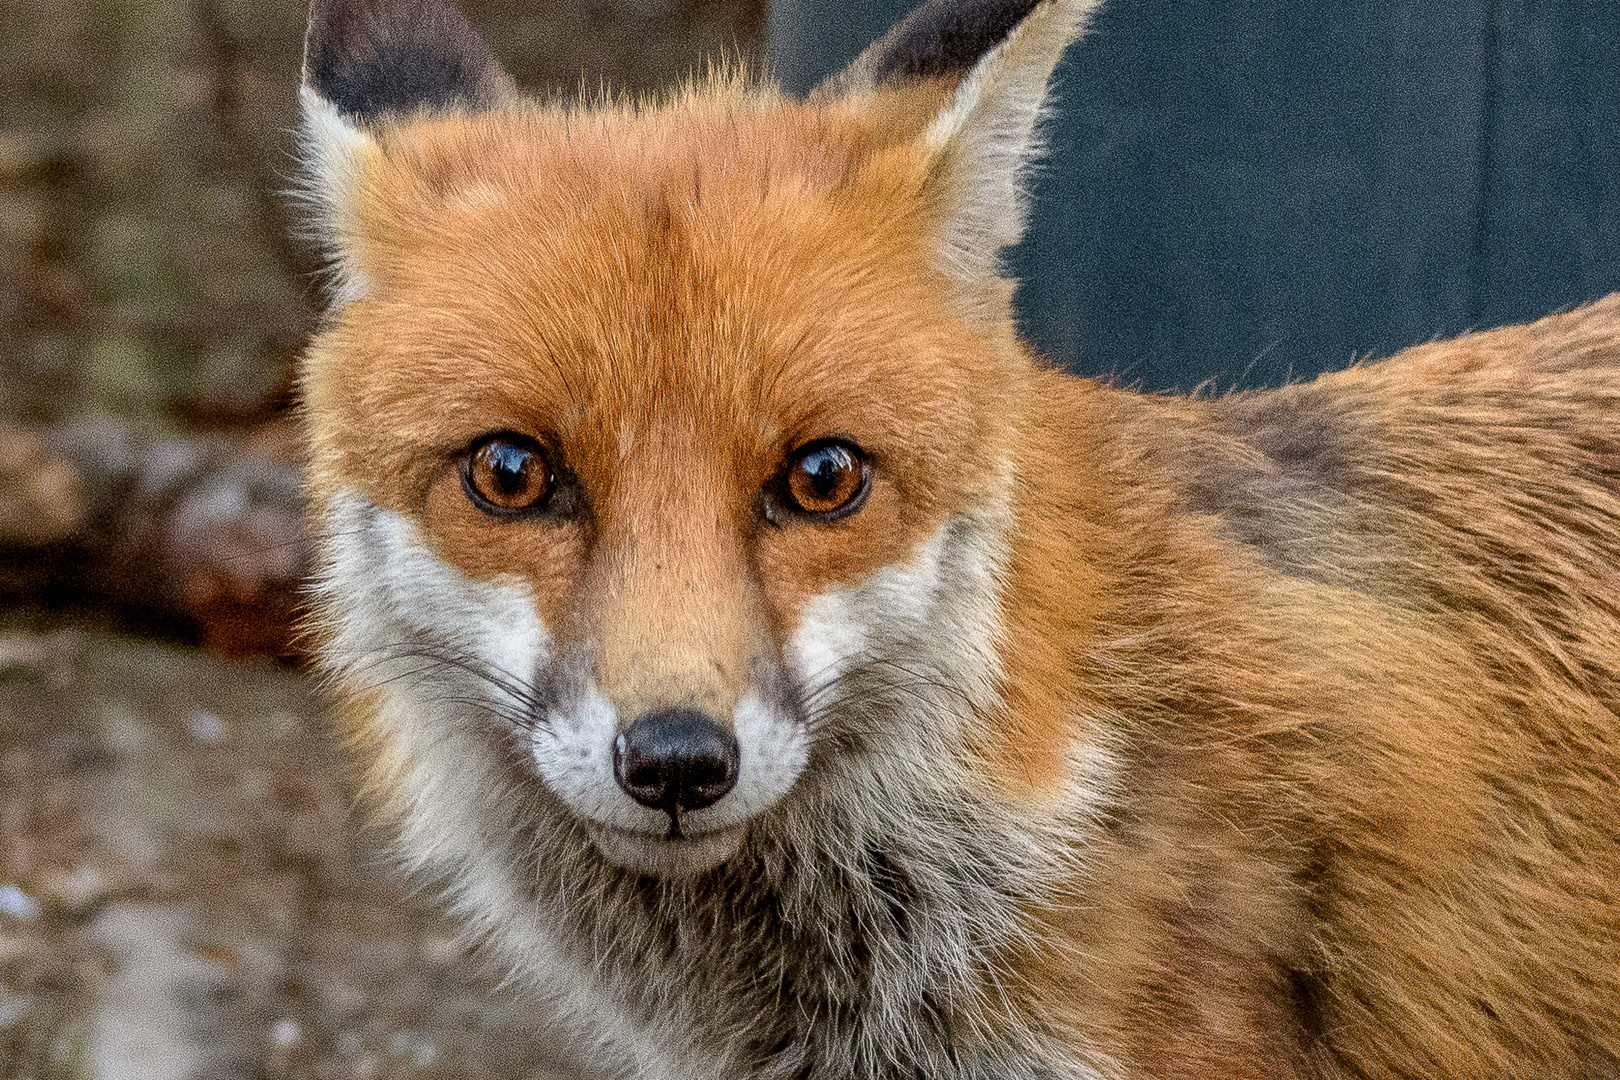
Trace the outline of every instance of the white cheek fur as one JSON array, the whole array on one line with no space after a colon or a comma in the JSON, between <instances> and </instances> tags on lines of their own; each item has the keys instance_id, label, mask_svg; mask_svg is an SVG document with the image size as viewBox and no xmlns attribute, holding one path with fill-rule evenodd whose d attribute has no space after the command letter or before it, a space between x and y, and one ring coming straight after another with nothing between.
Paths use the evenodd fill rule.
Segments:
<instances>
[{"instance_id":1,"label":"white cheek fur","mask_svg":"<svg viewBox=\"0 0 1620 1080\"><path fill-rule=\"evenodd\" d=\"M809 759L809 739L804 725L778 708L770 706L755 693L750 693L737 704L733 712L733 727L739 746L739 775L736 790L712 810L716 824L742 821L762 811L786 794L798 779Z\"/></svg>"},{"instance_id":2,"label":"white cheek fur","mask_svg":"<svg viewBox=\"0 0 1620 1080\"><path fill-rule=\"evenodd\" d=\"M889 660L951 672L993 671L996 665L994 643L1000 624L993 584L1000 561L997 547L982 537L979 527L957 518L914 549L908 562L884 567L856 585L833 589L810 598L783 654L806 693L812 718L838 704L837 680L864 663Z\"/></svg>"},{"instance_id":3,"label":"white cheek fur","mask_svg":"<svg viewBox=\"0 0 1620 1080\"><path fill-rule=\"evenodd\" d=\"M344 492L327 503L324 573L318 587L334 630L326 655L353 673L363 665L382 665L384 676L440 653L466 660L493 703L509 710L524 707L523 692L550 658L553 638L536 611L531 592L519 579L473 581L432 553L418 526L403 515L376 507L357 493Z\"/></svg>"},{"instance_id":4,"label":"white cheek fur","mask_svg":"<svg viewBox=\"0 0 1620 1080\"><path fill-rule=\"evenodd\" d=\"M612 748L619 726L617 711L592 680L586 682L583 692L572 698L567 709L550 709L530 737L530 747L536 767L544 783L578 815L598 823L655 833L667 829L667 819L662 813L636 804L618 788L612 765Z\"/></svg>"},{"instance_id":5,"label":"white cheek fur","mask_svg":"<svg viewBox=\"0 0 1620 1080\"><path fill-rule=\"evenodd\" d=\"M805 605L799 624L784 649L784 657L796 678L815 706L823 705L824 688L830 688L862 657L867 645L865 629L849 589L837 589L812 597Z\"/></svg>"}]
</instances>

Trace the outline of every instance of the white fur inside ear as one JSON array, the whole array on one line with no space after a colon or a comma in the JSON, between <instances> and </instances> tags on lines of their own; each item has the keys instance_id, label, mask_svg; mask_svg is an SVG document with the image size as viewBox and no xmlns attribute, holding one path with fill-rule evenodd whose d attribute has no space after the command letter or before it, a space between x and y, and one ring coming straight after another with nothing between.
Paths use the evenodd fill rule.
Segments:
<instances>
[{"instance_id":1,"label":"white fur inside ear","mask_svg":"<svg viewBox=\"0 0 1620 1080\"><path fill-rule=\"evenodd\" d=\"M303 117L300 143L306 178L303 194L313 212L315 233L330 258L333 277L332 306L338 307L371 293L371 285L358 265L358 231L354 205L367 160L377 145L363 130L345 120L336 107L306 85L299 90Z\"/></svg>"},{"instance_id":2,"label":"white fur inside ear","mask_svg":"<svg viewBox=\"0 0 1620 1080\"><path fill-rule=\"evenodd\" d=\"M950 105L934 118L924 134L925 143L935 154L935 174L944 204L946 223L941 242L942 268L954 279L976 285L999 277L999 251L1021 239L1027 221L1027 172L1044 150L1040 128L1051 76L1068 45L1080 36L1102 0L1044 0L998 46L985 55L957 89Z\"/></svg>"}]
</instances>

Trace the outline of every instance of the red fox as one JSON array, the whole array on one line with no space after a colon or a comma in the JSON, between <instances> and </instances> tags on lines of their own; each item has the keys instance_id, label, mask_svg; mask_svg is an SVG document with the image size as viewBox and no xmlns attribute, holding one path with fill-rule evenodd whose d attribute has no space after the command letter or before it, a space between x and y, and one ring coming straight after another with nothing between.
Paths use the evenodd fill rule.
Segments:
<instances>
[{"instance_id":1,"label":"red fox","mask_svg":"<svg viewBox=\"0 0 1620 1080\"><path fill-rule=\"evenodd\" d=\"M569 105L524 99L460 13L442 0L314 0L302 88L310 200L333 263L334 307L302 365L312 518L322 541L314 629L372 790L417 868L445 879L454 905L577 1039L576 1054L602 1075L665 1078L1620 1078L1620 295L1538 323L1437 343L1281 390L1189 399L1146 396L1058 372L1018 339L999 254L1020 237L1049 76L1098 0L931 0L803 101L726 70L656 100Z\"/></svg>"}]
</instances>

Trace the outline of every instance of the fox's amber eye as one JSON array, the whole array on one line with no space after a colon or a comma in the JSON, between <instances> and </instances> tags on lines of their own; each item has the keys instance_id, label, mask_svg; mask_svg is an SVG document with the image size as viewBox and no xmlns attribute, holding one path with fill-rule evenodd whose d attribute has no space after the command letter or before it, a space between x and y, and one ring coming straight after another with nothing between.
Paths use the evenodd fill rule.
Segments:
<instances>
[{"instance_id":1,"label":"fox's amber eye","mask_svg":"<svg viewBox=\"0 0 1620 1080\"><path fill-rule=\"evenodd\" d=\"M832 520L858 510L863 502L869 485L870 470L857 448L843 441L823 440L811 443L800 449L790 461L783 485L788 500L801 512Z\"/></svg>"},{"instance_id":2,"label":"fox's amber eye","mask_svg":"<svg viewBox=\"0 0 1620 1080\"><path fill-rule=\"evenodd\" d=\"M487 512L502 515L543 508L557 485L556 475L542 450L530 440L516 435L495 435L477 443L463 460L461 471L464 489L473 503Z\"/></svg>"}]
</instances>

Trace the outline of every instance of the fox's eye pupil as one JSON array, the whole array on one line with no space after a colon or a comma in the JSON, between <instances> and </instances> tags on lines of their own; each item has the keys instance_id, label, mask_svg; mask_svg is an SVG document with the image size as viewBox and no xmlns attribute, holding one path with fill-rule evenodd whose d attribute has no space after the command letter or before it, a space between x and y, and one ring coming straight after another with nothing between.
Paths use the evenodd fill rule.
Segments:
<instances>
[{"instance_id":1,"label":"fox's eye pupil","mask_svg":"<svg viewBox=\"0 0 1620 1080\"><path fill-rule=\"evenodd\" d=\"M867 487L868 470L855 448L843 442L831 441L812 444L798 453L791 463L785 481L786 496L799 511L816 515L842 515L858 509Z\"/></svg>"},{"instance_id":2,"label":"fox's eye pupil","mask_svg":"<svg viewBox=\"0 0 1620 1080\"><path fill-rule=\"evenodd\" d=\"M495 444L489 449L490 472L495 484L503 494L511 496L520 495L524 490L528 475L532 468L532 455L518 447L502 444Z\"/></svg>"},{"instance_id":3,"label":"fox's eye pupil","mask_svg":"<svg viewBox=\"0 0 1620 1080\"><path fill-rule=\"evenodd\" d=\"M509 438L494 437L476 446L465 460L463 471L464 485L473 502L488 512L498 513L537 509L545 504L556 485L555 474L543 453L536 447L514 436Z\"/></svg>"},{"instance_id":4,"label":"fox's eye pupil","mask_svg":"<svg viewBox=\"0 0 1620 1080\"><path fill-rule=\"evenodd\" d=\"M836 492L840 481L851 467L848 454L838 447L829 447L808 456L802 466L807 475L814 494L822 500L828 499Z\"/></svg>"}]
</instances>

